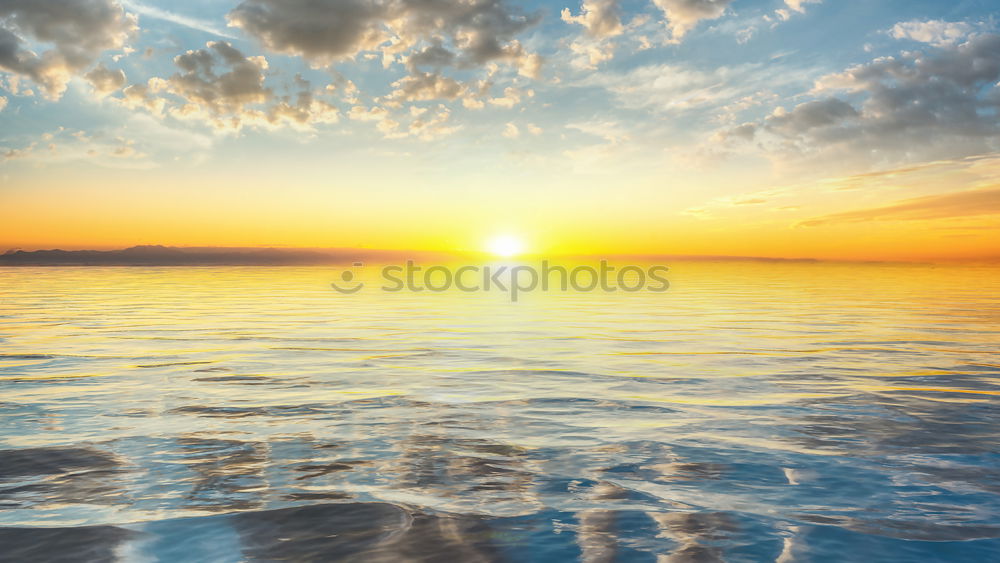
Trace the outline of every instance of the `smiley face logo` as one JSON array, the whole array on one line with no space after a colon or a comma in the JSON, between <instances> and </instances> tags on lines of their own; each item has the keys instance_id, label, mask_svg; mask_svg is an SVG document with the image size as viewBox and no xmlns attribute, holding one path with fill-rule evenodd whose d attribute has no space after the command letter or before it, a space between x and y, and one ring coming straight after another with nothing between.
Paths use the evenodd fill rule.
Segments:
<instances>
[{"instance_id":1,"label":"smiley face logo","mask_svg":"<svg viewBox=\"0 0 1000 563\"><path fill-rule=\"evenodd\" d=\"M360 291L364 287L364 283L360 282L354 283L355 275L353 271L349 270L344 270L340 276L342 285L332 281L331 285L336 291L342 294L354 294ZM359 268L363 267L363 263L353 263L354 268Z\"/></svg>"}]
</instances>

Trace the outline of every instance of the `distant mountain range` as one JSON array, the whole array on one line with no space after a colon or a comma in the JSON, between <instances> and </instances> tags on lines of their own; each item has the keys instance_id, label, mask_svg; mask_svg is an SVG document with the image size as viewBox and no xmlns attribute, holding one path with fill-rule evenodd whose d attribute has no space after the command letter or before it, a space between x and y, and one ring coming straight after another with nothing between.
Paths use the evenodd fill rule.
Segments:
<instances>
[{"instance_id":1,"label":"distant mountain range","mask_svg":"<svg viewBox=\"0 0 1000 563\"><path fill-rule=\"evenodd\" d=\"M450 263L464 259L480 260L484 255L473 253L386 250L342 248L334 249L250 248L196 247L172 247L157 245L146 245L117 250L38 250L34 251L12 250L0 255L0 266L263 266L328 265L344 265L356 262L375 263L401 263L406 261ZM631 255L614 256L566 255L549 257L553 262L562 260L587 262L602 258L641 262L692 261L747 262L820 262L810 258L783 258L694 255ZM999 256L993 260L983 259L976 262L1000 262ZM524 257L530 261L546 258L541 256Z\"/></svg>"},{"instance_id":2,"label":"distant mountain range","mask_svg":"<svg viewBox=\"0 0 1000 563\"><path fill-rule=\"evenodd\" d=\"M42 250L34 251L12 250L0 255L0 266L47 266L51 265L108 266L182 266L205 265L306 265L347 264L359 261L425 259L435 255L431 253L358 249L291 249L269 248L183 248L152 245L148 246L137 246L121 250L100 251L96 250Z\"/></svg>"}]
</instances>

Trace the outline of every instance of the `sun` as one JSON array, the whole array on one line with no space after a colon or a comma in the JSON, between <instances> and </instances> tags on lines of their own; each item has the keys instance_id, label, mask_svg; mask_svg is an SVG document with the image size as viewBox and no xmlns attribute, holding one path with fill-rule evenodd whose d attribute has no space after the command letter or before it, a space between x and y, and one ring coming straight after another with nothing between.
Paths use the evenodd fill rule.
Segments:
<instances>
[{"instance_id":1,"label":"sun","mask_svg":"<svg viewBox=\"0 0 1000 563\"><path fill-rule=\"evenodd\" d=\"M524 242L519 238L512 235L501 235L493 238L488 241L487 248L489 252L497 256L507 258L514 257L524 252Z\"/></svg>"}]
</instances>

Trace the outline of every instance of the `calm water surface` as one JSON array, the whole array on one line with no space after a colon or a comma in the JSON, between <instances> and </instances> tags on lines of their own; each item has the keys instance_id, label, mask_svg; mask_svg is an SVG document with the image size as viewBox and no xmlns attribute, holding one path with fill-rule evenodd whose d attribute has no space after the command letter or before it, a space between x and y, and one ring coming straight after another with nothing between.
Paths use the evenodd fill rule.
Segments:
<instances>
[{"instance_id":1,"label":"calm water surface","mask_svg":"<svg viewBox=\"0 0 1000 563\"><path fill-rule=\"evenodd\" d=\"M998 268L803 264L675 263L668 294L532 294L514 305L498 294L337 294L329 288L337 273L329 268L0 268L0 561L249 561L354 559L368 561L1000 561L1000 272Z\"/></svg>"}]
</instances>

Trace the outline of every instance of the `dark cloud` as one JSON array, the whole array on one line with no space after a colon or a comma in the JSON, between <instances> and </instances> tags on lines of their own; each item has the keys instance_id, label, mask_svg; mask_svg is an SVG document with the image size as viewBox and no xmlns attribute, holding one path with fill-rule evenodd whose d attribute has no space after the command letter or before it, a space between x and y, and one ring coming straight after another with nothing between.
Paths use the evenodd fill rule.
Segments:
<instances>
[{"instance_id":1,"label":"dark cloud","mask_svg":"<svg viewBox=\"0 0 1000 563\"><path fill-rule=\"evenodd\" d=\"M895 57L884 57L820 79L813 93L828 97L798 105L789 111L780 109L761 122L743 125L737 130L728 131L724 138L753 138L772 150L786 154L813 155L836 158L863 158L880 163L919 160L925 158L948 158L987 153L995 150L1000 136L1000 86L1000 35L982 34L958 46L944 46L928 53L907 52Z\"/></svg>"},{"instance_id":2,"label":"dark cloud","mask_svg":"<svg viewBox=\"0 0 1000 563\"><path fill-rule=\"evenodd\" d=\"M386 67L398 61L406 64L410 75L395 83L397 90L389 96L394 100L455 99L475 86L461 84L442 73L446 68L478 69L495 62L509 65L525 76L536 78L540 75L541 57L526 51L517 37L539 21L540 15L526 13L502 0L244 0L228 15L229 25L240 28L257 39L271 52L301 56L315 66L326 66L341 60L352 59L363 53L379 53Z\"/></svg>"},{"instance_id":3,"label":"dark cloud","mask_svg":"<svg viewBox=\"0 0 1000 563\"><path fill-rule=\"evenodd\" d=\"M239 4L228 16L229 25L240 28L258 39L269 49L275 52L299 55L312 61L326 64L344 58L352 57L361 51L374 50L390 38L382 23L389 15L391 2L366 0L333 0L328 2L313 0L248 0Z\"/></svg>"},{"instance_id":4,"label":"dark cloud","mask_svg":"<svg viewBox=\"0 0 1000 563\"><path fill-rule=\"evenodd\" d=\"M825 99L827 100L813 101L799 105L789 112L779 111L765 120L764 127L783 136L794 138L815 130L851 121L856 119L860 116L853 106L838 99Z\"/></svg>"},{"instance_id":5,"label":"dark cloud","mask_svg":"<svg viewBox=\"0 0 1000 563\"><path fill-rule=\"evenodd\" d=\"M248 57L226 42L210 42L206 49L192 50L175 58L175 64L184 72L173 75L168 81L170 92L186 99L190 103L214 116L241 113L249 106L266 102L273 98L273 92L264 86L264 71L269 67L264 57Z\"/></svg>"},{"instance_id":6,"label":"dark cloud","mask_svg":"<svg viewBox=\"0 0 1000 563\"><path fill-rule=\"evenodd\" d=\"M500 0L244 0L227 16L231 25L240 28L261 41L266 48L275 52L299 55L314 63L322 65L353 57L364 51L377 51L389 56L408 53L424 43L432 43L453 53L454 64L474 66L500 59L516 60L525 54L515 37L539 21L538 14L526 14Z\"/></svg>"},{"instance_id":7,"label":"dark cloud","mask_svg":"<svg viewBox=\"0 0 1000 563\"><path fill-rule=\"evenodd\" d=\"M118 0L3 0L0 4L0 70L31 79L51 98L58 99L63 93L70 78L92 65L104 51L122 49L137 27L136 17L125 13ZM40 54L33 51L26 45L29 40L52 47Z\"/></svg>"},{"instance_id":8,"label":"dark cloud","mask_svg":"<svg viewBox=\"0 0 1000 563\"><path fill-rule=\"evenodd\" d=\"M174 63L181 71L165 79L154 77L145 84L134 84L123 90L122 103L130 107L142 107L156 115L163 115L168 109L171 116L207 121L218 129L238 130L245 125L275 125L288 124L308 127L316 123L329 123L337 121L339 112L334 106L316 98L311 84L300 76L295 76L294 85L296 91L293 95L279 96L265 84L268 62L263 56L248 56L226 41L208 42L205 49L190 50L174 58Z\"/></svg>"}]
</instances>

